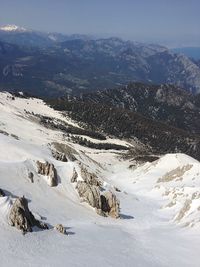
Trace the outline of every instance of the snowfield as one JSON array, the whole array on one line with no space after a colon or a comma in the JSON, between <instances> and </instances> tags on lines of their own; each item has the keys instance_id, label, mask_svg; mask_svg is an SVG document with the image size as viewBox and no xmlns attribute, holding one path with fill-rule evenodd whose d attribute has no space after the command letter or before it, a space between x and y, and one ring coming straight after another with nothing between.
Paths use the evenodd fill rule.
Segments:
<instances>
[{"instance_id":1,"label":"snowfield","mask_svg":"<svg viewBox=\"0 0 200 267\"><path fill-rule=\"evenodd\" d=\"M168 154L153 162L144 164L136 168L130 167L132 164L131 160L122 160L118 151L111 151L91 149L73 143L66 139L60 131L46 128L39 123L36 114L53 117L67 123L78 127L78 125L62 114L45 105L42 100L36 99L13 98L9 93L0 93L0 187L7 195L0 198L0 266L31 266L54 267L65 266L98 267L102 266L151 267L200 267L199 249L200 245L200 163L194 159L184 154ZM81 202L74 185L70 181L75 167L78 173L78 179L81 179L80 162L104 181L104 186L113 189L115 185L122 192L116 192L121 208L120 219L99 216L87 203ZM41 230L35 227L33 232L22 235L20 231L9 225L8 216L16 196L24 196L28 199L30 209L38 220L42 220L50 226L50 230ZM49 187L45 177L37 174L36 160L52 162L58 172L59 184L55 187ZM77 159L76 161L61 162L53 158L50 148L52 141L67 145L73 150ZM63 235L52 228L57 224L63 224L66 228L69 235ZM29 171L34 174L34 183L30 183L28 176ZM108 141L117 144L128 144L123 141L113 139Z\"/></svg>"}]
</instances>

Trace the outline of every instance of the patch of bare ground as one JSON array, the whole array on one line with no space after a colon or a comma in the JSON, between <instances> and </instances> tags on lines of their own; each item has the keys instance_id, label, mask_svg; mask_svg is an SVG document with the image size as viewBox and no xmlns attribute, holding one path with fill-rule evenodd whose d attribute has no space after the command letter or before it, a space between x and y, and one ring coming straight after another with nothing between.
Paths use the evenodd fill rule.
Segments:
<instances>
[{"instance_id":1,"label":"patch of bare ground","mask_svg":"<svg viewBox=\"0 0 200 267\"><path fill-rule=\"evenodd\" d=\"M188 164L182 167L178 167L175 169L171 171L166 173L165 175L160 178L159 178L157 182L159 183L164 182L168 182L172 181L176 179L176 181L178 180L182 180L182 176L186 173L185 172L189 171L192 167L194 165Z\"/></svg>"}]
</instances>

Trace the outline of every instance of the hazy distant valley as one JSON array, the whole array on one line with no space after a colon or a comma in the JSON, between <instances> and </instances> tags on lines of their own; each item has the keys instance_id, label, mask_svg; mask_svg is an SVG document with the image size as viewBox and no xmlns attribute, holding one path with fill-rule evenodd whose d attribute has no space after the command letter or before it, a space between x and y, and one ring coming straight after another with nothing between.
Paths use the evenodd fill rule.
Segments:
<instances>
[{"instance_id":1,"label":"hazy distant valley","mask_svg":"<svg viewBox=\"0 0 200 267\"><path fill-rule=\"evenodd\" d=\"M157 45L125 41L118 38L98 39L92 39L88 36L75 35L67 36L59 34L48 34L20 29L12 31L0 30L0 66L1 72L0 77L2 90L22 90L34 95L42 97L54 97L63 96L69 93L77 93L121 86L131 82L143 82L151 84L174 84L196 94L200 92L200 67L193 61L182 54L176 54L165 47Z\"/></svg>"}]
</instances>

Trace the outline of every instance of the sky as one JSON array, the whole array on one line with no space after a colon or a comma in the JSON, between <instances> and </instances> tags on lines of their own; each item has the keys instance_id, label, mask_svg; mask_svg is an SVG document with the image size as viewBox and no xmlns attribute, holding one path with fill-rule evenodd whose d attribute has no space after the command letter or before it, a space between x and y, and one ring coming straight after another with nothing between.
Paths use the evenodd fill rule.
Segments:
<instances>
[{"instance_id":1,"label":"sky","mask_svg":"<svg viewBox=\"0 0 200 267\"><path fill-rule=\"evenodd\" d=\"M200 46L200 17L199 13L200 9L200 0L0 0L0 25L13 24L41 31L58 32L69 34L77 33L93 35L99 37L106 37L113 36L136 41L143 42L164 44L170 47L191 46Z\"/></svg>"}]
</instances>

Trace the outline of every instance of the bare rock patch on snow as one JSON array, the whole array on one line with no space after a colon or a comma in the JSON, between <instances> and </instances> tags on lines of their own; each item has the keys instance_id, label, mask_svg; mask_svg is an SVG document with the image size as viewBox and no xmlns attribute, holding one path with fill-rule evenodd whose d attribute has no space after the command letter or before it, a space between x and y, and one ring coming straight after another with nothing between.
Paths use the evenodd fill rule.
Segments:
<instances>
[{"instance_id":1,"label":"bare rock patch on snow","mask_svg":"<svg viewBox=\"0 0 200 267\"><path fill-rule=\"evenodd\" d=\"M56 142L53 142L52 145L53 149L57 151L57 152L65 155L65 157L71 161L75 161L76 160L76 156L74 155L78 155L78 152L70 146L69 145Z\"/></svg>"},{"instance_id":2,"label":"bare rock patch on snow","mask_svg":"<svg viewBox=\"0 0 200 267\"><path fill-rule=\"evenodd\" d=\"M67 162L68 160L65 154L66 153L62 153L55 150L52 150L52 155L56 160L64 162Z\"/></svg>"},{"instance_id":3,"label":"bare rock patch on snow","mask_svg":"<svg viewBox=\"0 0 200 267\"><path fill-rule=\"evenodd\" d=\"M47 180L48 184L50 187L54 187L58 185L58 181L57 172L53 164L48 162L42 163L44 162L37 161L37 165L38 171L39 174L44 175L48 177Z\"/></svg>"},{"instance_id":4,"label":"bare rock patch on snow","mask_svg":"<svg viewBox=\"0 0 200 267\"><path fill-rule=\"evenodd\" d=\"M9 221L10 225L15 227L23 232L23 234L27 233L28 232L32 232L32 228L35 226L36 226L42 229L48 229L48 226L42 222L41 222L35 218L31 211L29 210L28 206L28 202L26 198L24 197L18 197L14 202L9 214Z\"/></svg>"},{"instance_id":5,"label":"bare rock patch on snow","mask_svg":"<svg viewBox=\"0 0 200 267\"><path fill-rule=\"evenodd\" d=\"M190 164L186 164L188 165L185 165L181 167L180 166L166 173L165 175L158 179L157 183L164 182L168 182L176 179L180 179L181 180L184 174L188 171L194 166Z\"/></svg>"},{"instance_id":6,"label":"bare rock patch on snow","mask_svg":"<svg viewBox=\"0 0 200 267\"><path fill-rule=\"evenodd\" d=\"M96 174L90 172L85 168L82 166L81 167L81 175L82 179L88 184L93 185L100 187L98 186L102 186L103 182L101 181L100 180L97 176Z\"/></svg>"},{"instance_id":7,"label":"bare rock patch on snow","mask_svg":"<svg viewBox=\"0 0 200 267\"><path fill-rule=\"evenodd\" d=\"M62 224L58 224L53 228L62 234L66 235L67 234L66 229Z\"/></svg>"},{"instance_id":8,"label":"bare rock patch on snow","mask_svg":"<svg viewBox=\"0 0 200 267\"><path fill-rule=\"evenodd\" d=\"M4 191L1 189L0 190L0 197L4 197L5 195Z\"/></svg>"},{"instance_id":9,"label":"bare rock patch on snow","mask_svg":"<svg viewBox=\"0 0 200 267\"><path fill-rule=\"evenodd\" d=\"M78 174L75 168L73 168L73 173L71 179L71 183L73 183L77 182Z\"/></svg>"},{"instance_id":10,"label":"bare rock patch on snow","mask_svg":"<svg viewBox=\"0 0 200 267\"><path fill-rule=\"evenodd\" d=\"M88 204L94 208L99 212L101 210L101 206L100 191L98 186L92 185L89 184L83 181L78 181L76 187L77 190L79 195L82 200L87 202Z\"/></svg>"},{"instance_id":11,"label":"bare rock patch on snow","mask_svg":"<svg viewBox=\"0 0 200 267\"><path fill-rule=\"evenodd\" d=\"M119 201L116 196L116 195L111 192L111 191L107 191L101 195L101 210L108 216L109 216L113 218L118 218L120 217L119 213L120 209L120 205Z\"/></svg>"},{"instance_id":12,"label":"bare rock patch on snow","mask_svg":"<svg viewBox=\"0 0 200 267\"><path fill-rule=\"evenodd\" d=\"M86 202L96 210L97 214L101 215L102 216L109 216L113 218L118 218L121 216L119 215L120 209L120 204L115 194L110 191L105 191L97 185L84 181L78 181L76 187L76 188L81 199Z\"/></svg>"}]
</instances>

